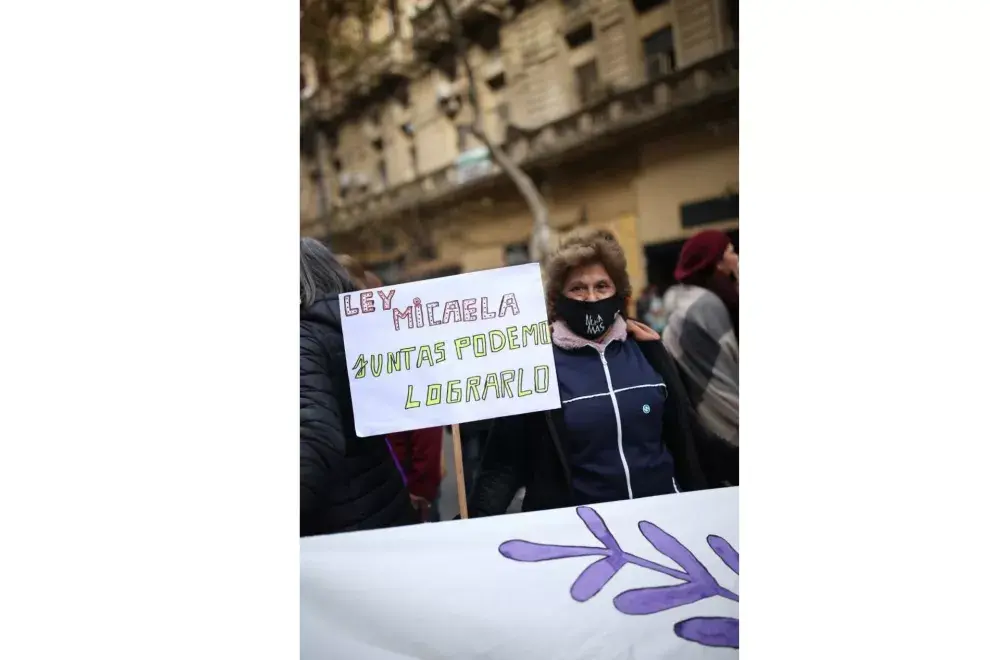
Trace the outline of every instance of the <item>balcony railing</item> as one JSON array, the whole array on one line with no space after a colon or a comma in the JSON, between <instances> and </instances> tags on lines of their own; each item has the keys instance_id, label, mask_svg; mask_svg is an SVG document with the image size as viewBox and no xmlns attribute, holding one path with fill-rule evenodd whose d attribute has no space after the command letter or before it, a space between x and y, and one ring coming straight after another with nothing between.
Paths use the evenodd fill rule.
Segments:
<instances>
[{"instance_id":1,"label":"balcony railing","mask_svg":"<svg viewBox=\"0 0 990 660\"><path fill-rule=\"evenodd\" d=\"M317 97L306 104L306 110L328 120L342 113L349 103L372 90L387 75L405 75L414 61L411 43L406 39L394 36L383 42L372 46L363 59L349 69L338 73L335 77L330 89L324 88L317 93Z\"/></svg>"},{"instance_id":2,"label":"balcony railing","mask_svg":"<svg viewBox=\"0 0 990 660\"><path fill-rule=\"evenodd\" d=\"M412 61L412 51L408 41L397 37L392 37L375 49L364 59L359 64L356 72L367 77L378 76L403 68Z\"/></svg>"},{"instance_id":3,"label":"balcony railing","mask_svg":"<svg viewBox=\"0 0 990 660\"><path fill-rule=\"evenodd\" d=\"M635 88L620 92L557 121L529 130L514 128L508 132L503 148L516 163L526 167L568 158L584 148L590 148L622 135L637 134L639 130L679 111L700 105L708 100L729 98L738 93L738 51L733 49ZM409 182L389 188L378 194L368 194L335 207L333 214L333 231L345 231L370 220L391 216L413 208L469 193L478 186L498 180L503 173L494 163L474 170L478 176L465 177L463 165L453 164Z\"/></svg>"},{"instance_id":4,"label":"balcony railing","mask_svg":"<svg viewBox=\"0 0 990 660\"><path fill-rule=\"evenodd\" d=\"M431 39L435 39L445 31L446 23L446 19L442 11L437 2L433 2L428 6L417 13L411 19L414 43L420 43Z\"/></svg>"},{"instance_id":5,"label":"balcony railing","mask_svg":"<svg viewBox=\"0 0 990 660\"><path fill-rule=\"evenodd\" d=\"M411 18L414 44L418 46L427 46L434 42L447 40L449 32L445 15L437 0ZM509 0L453 0L453 11L455 19L459 21L473 19L490 10L500 10L509 4Z\"/></svg>"}]
</instances>

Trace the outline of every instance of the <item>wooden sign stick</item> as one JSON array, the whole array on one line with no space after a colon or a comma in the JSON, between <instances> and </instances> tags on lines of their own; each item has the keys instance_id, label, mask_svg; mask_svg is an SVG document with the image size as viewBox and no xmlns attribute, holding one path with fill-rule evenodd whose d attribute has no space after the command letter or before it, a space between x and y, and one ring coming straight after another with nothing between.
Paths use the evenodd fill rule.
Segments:
<instances>
[{"instance_id":1,"label":"wooden sign stick","mask_svg":"<svg viewBox=\"0 0 990 660\"><path fill-rule=\"evenodd\" d=\"M468 519L468 515L462 450L459 424L452 424L452 437L454 453L454 464L459 510L461 519Z\"/></svg>"}]
</instances>

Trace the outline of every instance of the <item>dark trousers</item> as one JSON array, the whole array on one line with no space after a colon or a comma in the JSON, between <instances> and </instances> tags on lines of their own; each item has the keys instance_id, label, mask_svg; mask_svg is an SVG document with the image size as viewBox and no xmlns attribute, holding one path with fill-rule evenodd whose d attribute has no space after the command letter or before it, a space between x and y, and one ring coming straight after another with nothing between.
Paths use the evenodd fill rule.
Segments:
<instances>
[{"instance_id":1,"label":"dark trousers","mask_svg":"<svg viewBox=\"0 0 990 660\"><path fill-rule=\"evenodd\" d=\"M463 465L465 480L465 486L468 497L471 495L480 467L484 441L487 433L471 432L466 434L462 434L461 440Z\"/></svg>"}]
</instances>

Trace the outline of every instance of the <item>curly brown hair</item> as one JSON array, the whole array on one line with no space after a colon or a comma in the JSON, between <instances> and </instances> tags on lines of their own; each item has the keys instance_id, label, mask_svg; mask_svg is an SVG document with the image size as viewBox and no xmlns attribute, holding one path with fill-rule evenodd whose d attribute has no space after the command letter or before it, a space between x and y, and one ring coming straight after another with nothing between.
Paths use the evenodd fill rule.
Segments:
<instances>
[{"instance_id":1,"label":"curly brown hair","mask_svg":"<svg viewBox=\"0 0 990 660\"><path fill-rule=\"evenodd\" d=\"M624 252L613 233L604 229L579 229L566 236L555 251L548 258L546 263L545 290L548 314L551 321L555 320L554 300L561 294L568 275L572 268L598 263L603 266L611 278L616 288L616 294L624 300L633 295Z\"/></svg>"}]
</instances>

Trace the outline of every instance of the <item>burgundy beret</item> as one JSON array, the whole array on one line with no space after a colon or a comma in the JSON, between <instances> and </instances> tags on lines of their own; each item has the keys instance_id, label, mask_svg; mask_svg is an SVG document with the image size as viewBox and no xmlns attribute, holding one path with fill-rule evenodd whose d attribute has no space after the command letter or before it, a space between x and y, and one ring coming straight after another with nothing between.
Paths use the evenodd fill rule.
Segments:
<instances>
[{"instance_id":1,"label":"burgundy beret","mask_svg":"<svg viewBox=\"0 0 990 660\"><path fill-rule=\"evenodd\" d=\"M722 258L727 247L731 242L728 236L723 232L715 230L705 230L691 237L682 247L677 265L674 272L675 279L680 282L717 264Z\"/></svg>"}]
</instances>

